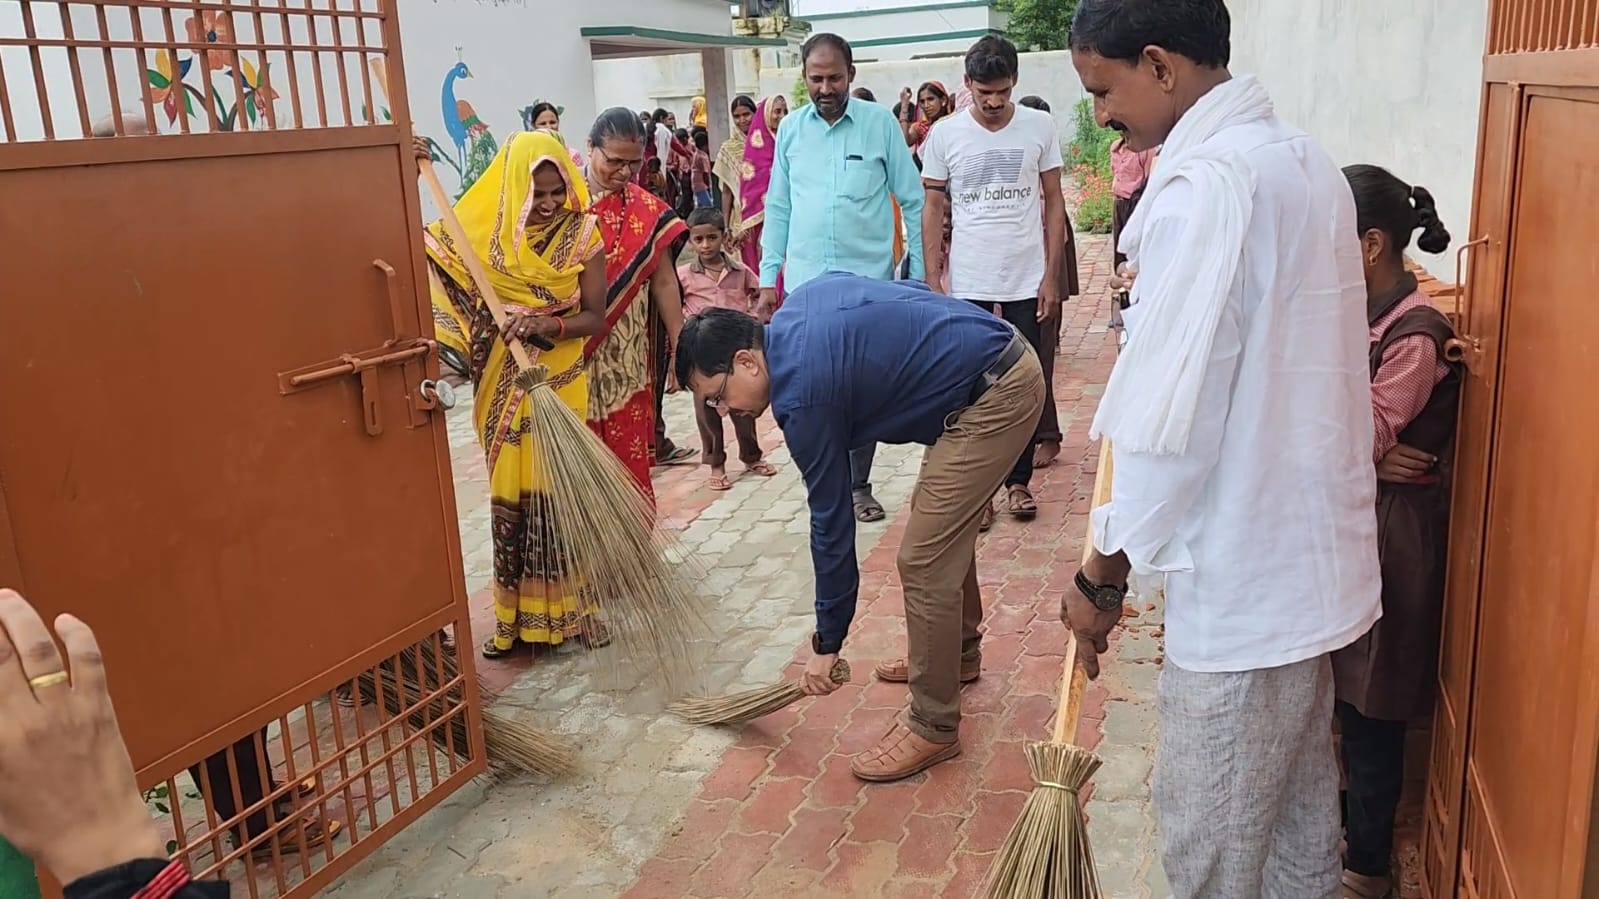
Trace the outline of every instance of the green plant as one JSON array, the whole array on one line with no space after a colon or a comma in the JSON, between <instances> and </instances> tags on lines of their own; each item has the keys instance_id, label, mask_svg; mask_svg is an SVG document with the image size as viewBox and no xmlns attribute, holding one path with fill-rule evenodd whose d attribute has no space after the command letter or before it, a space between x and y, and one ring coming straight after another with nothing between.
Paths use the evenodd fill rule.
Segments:
<instances>
[{"instance_id":1,"label":"green plant","mask_svg":"<svg viewBox=\"0 0 1599 899\"><path fill-rule=\"evenodd\" d=\"M1067 36L1078 0L997 0L996 8L1009 16L1005 35L1022 50L1066 50Z\"/></svg>"},{"instance_id":2,"label":"green plant","mask_svg":"<svg viewBox=\"0 0 1599 899\"><path fill-rule=\"evenodd\" d=\"M1106 234L1111 232L1114 209L1114 198L1109 174L1097 171L1087 165L1078 165L1073 173L1079 187L1079 200L1074 223L1078 230L1085 233Z\"/></svg>"},{"instance_id":3,"label":"green plant","mask_svg":"<svg viewBox=\"0 0 1599 899\"><path fill-rule=\"evenodd\" d=\"M1074 134L1068 150L1072 176L1079 195L1075 224L1079 230L1090 233L1110 233L1115 200L1111 188L1110 148L1118 136L1114 130L1100 127L1095 119L1091 100L1085 98L1077 103L1075 110Z\"/></svg>"},{"instance_id":4,"label":"green plant","mask_svg":"<svg viewBox=\"0 0 1599 899\"><path fill-rule=\"evenodd\" d=\"M791 109L795 111L802 107L810 102L809 94L803 76L804 75L796 76L795 82L790 91Z\"/></svg>"}]
</instances>

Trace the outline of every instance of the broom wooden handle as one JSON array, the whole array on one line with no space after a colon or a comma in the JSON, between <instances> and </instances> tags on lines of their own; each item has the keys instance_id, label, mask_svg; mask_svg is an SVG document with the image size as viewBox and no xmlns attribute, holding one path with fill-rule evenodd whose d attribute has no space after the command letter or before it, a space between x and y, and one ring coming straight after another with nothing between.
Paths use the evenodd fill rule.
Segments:
<instances>
[{"instance_id":1,"label":"broom wooden handle","mask_svg":"<svg viewBox=\"0 0 1599 899\"><path fill-rule=\"evenodd\" d=\"M421 177L440 211L444 227L460 251L459 255L480 293L496 326L504 330L507 320L507 314L481 262L471 248L471 243L438 177L431 160L418 157L417 161ZM513 359L520 371L532 371L534 363L520 340L506 340Z\"/></svg>"},{"instance_id":2,"label":"broom wooden handle","mask_svg":"<svg viewBox=\"0 0 1599 899\"><path fill-rule=\"evenodd\" d=\"M1063 681L1057 706L1058 710L1052 742L1063 744L1073 742L1079 721L1088 679L1086 668L1077 663L1078 646L1075 636L1069 634L1067 643L1063 668ZM1112 473L1112 460L1109 440L1101 440L1100 454L1090 508L1097 508L1109 499ZM1085 538L1082 560L1085 564L1093 551L1091 531Z\"/></svg>"}]
</instances>

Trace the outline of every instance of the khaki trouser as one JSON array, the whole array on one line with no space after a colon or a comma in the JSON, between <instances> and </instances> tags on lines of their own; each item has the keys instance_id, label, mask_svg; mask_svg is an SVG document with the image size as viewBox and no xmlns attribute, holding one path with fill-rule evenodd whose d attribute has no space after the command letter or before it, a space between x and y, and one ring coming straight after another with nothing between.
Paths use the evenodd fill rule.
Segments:
<instances>
[{"instance_id":1,"label":"khaki trouser","mask_svg":"<svg viewBox=\"0 0 1599 899\"><path fill-rule=\"evenodd\" d=\"M963 662L979 661L982 611L975 562L975 548L980 515L1023 451L1031 445L1043 403L1044 385L1040 362L1030 347L1019 361L973 405L952 416L940 438L926 450L911 505L911 513L898 557L906 616L910 705L908 726L922 738L943 744L956 741L960 716L960 670Z\"/></svg>"}]
</instances>

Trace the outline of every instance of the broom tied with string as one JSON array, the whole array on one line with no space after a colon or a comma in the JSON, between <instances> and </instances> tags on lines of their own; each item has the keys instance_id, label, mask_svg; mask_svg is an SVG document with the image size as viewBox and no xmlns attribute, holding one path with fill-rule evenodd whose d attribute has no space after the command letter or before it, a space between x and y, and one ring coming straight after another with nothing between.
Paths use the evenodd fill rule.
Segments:
<instances>
[{"instance_id":1,"label":"broom tied with string","mask_svg":"<svg viewBox=\"0 0 1599 899\"><path fill-rule=\"evenodd\" d=\"M669 711L691 724L700 725L736 725L763 717L795 703L805 695L797 682L785 679L773 685L718 697L683 699L668 705ZM830 672L830 677L835 684L843 684L849 682L851 671L847 662L841 658L836 660Z\"/></svg>"},{"instance_id":2,"label":"broom tied with string","mask_svg":"<svg viewBox=\"0 0 1599 899\"><path fill-rule=\"evenodd\" d=\"M1087 672L1078 662L1078 640L1068 633L1057 714L1051 742L1029 744L1025 749L1035 786L990 868L984 899L1101 899L1102 892L1091 848L1080 793L1103 762L1095 753L1073 744L1087 684ZM1091 507L1102 505L1108 497L1111 475L1110 443L1103 440ZM1093 550L1091 536L1085 542L1083 558L1085 564Z\"/></svg>"},{"instance_id":3,"label":"broom tied with string","mask_svg":"<svg viewBox=\"0 0 1599 899\"><path fill-rule=\"evenodd\" d=\"M684 557L655 525L655 512L649 500L611 449L557 395L546 367L536 363L519 340L507 339L528 426L526 445L537 457L537 469L543 473L543 532L553 541L552 554L561 560L568 582L580 585L582 600L606 615L629 656L650 661L670 693L687 681L692 664L690 648L706 630L699 601L691 586ZM504 307L438 179L430 158L417 158L422 179L441 212L442 222L495 325L504 331L509 321ZM591 644L603 644L609 637L589 614L582 617L584 635Z\"/></svg>"}]
</instances>

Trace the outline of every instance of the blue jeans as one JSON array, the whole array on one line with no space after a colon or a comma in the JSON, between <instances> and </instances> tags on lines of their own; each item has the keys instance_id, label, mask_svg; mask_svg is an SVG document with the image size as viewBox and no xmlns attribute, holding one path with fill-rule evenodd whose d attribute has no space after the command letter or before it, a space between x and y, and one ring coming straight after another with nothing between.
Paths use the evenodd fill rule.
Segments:
<instances>
[{"instance_id":1,"label":"blue jeans","mask_svg":"<svg viewBox=\"0 0 1599 899\"><path fill-rule=\"evenodd\" d=\"M708 190L701 190L695 192L694 196L695 200L695 208L711 208L713 205L711 192Z\"/></svg>"}]
</instances>

